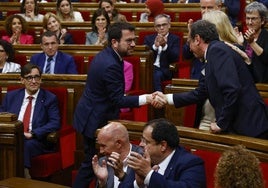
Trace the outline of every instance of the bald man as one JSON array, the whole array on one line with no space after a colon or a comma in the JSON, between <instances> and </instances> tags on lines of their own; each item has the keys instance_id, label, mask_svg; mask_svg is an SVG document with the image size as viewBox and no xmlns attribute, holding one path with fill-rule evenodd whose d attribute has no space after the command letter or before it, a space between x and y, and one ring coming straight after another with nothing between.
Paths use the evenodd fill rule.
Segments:
<instances>
[{"instance_id":1,"label":"bald man","mask_svg":"<svg viewBox=\"0 0 268 188\"><path fill-rule=\"evenodd\" d=\"M134 174L130 173L132 169L127 166L126 160L132 150L141 154L143 153L143 149L138 146L130 144L128 132L124 125L120 123L116 122L111 122L102 128L99 132L97 138L97 142L99 146L100 154L105 156L99 159L97 155L94 156L92 160L92 164L94 172L98 180L98 187L117 188L120 184L120 183L124 181L125 177L130 174L134 177L128 177L128 179L131 178L135 179Z\"/></svg>"}]
</instances>

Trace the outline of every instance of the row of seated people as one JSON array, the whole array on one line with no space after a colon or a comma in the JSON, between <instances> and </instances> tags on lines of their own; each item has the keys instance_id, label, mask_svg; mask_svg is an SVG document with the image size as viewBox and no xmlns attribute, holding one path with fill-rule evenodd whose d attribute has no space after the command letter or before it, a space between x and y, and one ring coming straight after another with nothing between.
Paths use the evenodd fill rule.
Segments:
<instances>
[{"instance_id":1,"label":"row of seated people","mask_svg":"<svg viewBox=\"0 0 268 188\"><path fill-rule=\"evenodd\" d=\"M169 65L173 63L178 62L182 62L182 58L179 54L181 54L182 42L183 42L182 37L183 39L182 33L178 32L177 31L176 35L172 34L169 35L167 40L163 40L163 38L155 37L157 36L156 31L160 34L164 36L169 32L170 19L165 15L159 15L156 20L157 27L155 27L156 32L145 32L140 32L139 40L144 41L143 43L149 46L154 52L154 60L156 60L157 54L157 49L153 49L153 46L157 43L154 41L158 40L167 41L166 43L160 44L164 47L163 52L161 55L161 64L155 65L163 69L164 75L160 75L161 78L156 78L154 82L154 86L155 86L154 90L161 90L166 84L162 86L159 80L170 80L173 75L169 69ZM77 73L77 71L75 71L74 64L70 58L65 58L60 52L59 54L62 58L70 60L65 62L66 65L65 68L62 65L60 69L55 68L54 73L63 73L61 74L69 73L73 74ZM74 56L77 65L78 73L83 73L85 74L88 67L84 65L90 63L91 57L90 59L86 59L80 56ZM53 53L44 45L44 41L42 41L42 48L45 53L49 56L54 56L54 54L57 50L56 45ZM40 55L39 60L35 56L31 58L31 62L39 62L39 65L43 68L46 64L44 63L45 59L43 56L40 60ZM99 41L97 44L99 45L104 43L100 39L94 38L90 38L94 41ZM21 58L25 58L23 63L23 59L21 59L21 64L26 63L25 56L21 56L17 55L17 59ZM189 70L190 64L185 63L185 69ZM106 13L103 9L99 9L102 14ZM182 63L179 65L181 68L183 70L183 66ZM186 72L180 70L180 75L182 72ZM165 25L162 26L162 21ZM168 49L164 46L169 46ZM160 26L158 23L161 22ZM68 71L66 68L68 66ZM161 28L165 28L162 30Z\"/></svg>"},{"instance_id":2,"label":"row of seated people","mask_svg":"<svg viewBox=\"0 0 268 188\"><path fill-rule=\"evenodd\" d=\"M37 8L34 7L38 7L37 1L29 0L25 0L28 1L33 1L31 6L27 4L23 1L21 5L15 5L13 7L20 6L21 10L16 10L16 8L4 9L3 7L2 15L4 16L3 18L16 13L20 13L27 21L40 21L43 15L47 12L51 11L55 13L60 17L62 21L74 21L78 22L85 21L90 21L90 16L92 16L94 11L99 8L104 8L109 13L112 19L112 14L114 15L119 12L119 13L124 15L127 21L140 21L140 15L144 12L146 12L145 5L135 8L135 4L131 5L132 9L128 7L116 9L112 1L103 1L105 2L100 1L99 4L95 4L89 9L85 7L81 7L81 10L78 8L73 6L71 2L66 0L62 1L58 1L56 5L54 4L46 9L45 10L43 6L40 10L40 15ZM185 7L185 10L181 11L182 7L178 7L178 9L172 7L172 10L167 7L166 11L164 8L164 4L160 1L154 0L150 0L144 4L146 4L147 8L151 10L153 16L160 13L164 11L172 17L172 21L179 21L184 18L179 18L191 14L189 13L193 14L200 11L195 7L190 7ZM181 17L179 13L182 13L185 12ZM63 7L68 5L68 7Z\"/></svg>"},{"instance_id":3,"label":"row of seated people","mask_svg":"<svg viewBox=\"0 0 268 188\"><path fill-rule=\"evenodd\" d=\"M180 9L183 7L174 8L172 5L172 9L159 0L146 0L144 6L135 7L135 4L131 5L132 9L126 11L123 9L120 11L116 10L114 5L112 1L100 1L99 4L93 5L96 7L90 10L85 7L81 6L81 10L76 11L72 12L72 5L71 1L63 1L57 1L57 4L52 5L48 10L39 12L44 13L50 11L54 11L53 6L56 6L57 13L63 21L77 21L79 22L85 20L87 21L94 10L95 11L98 7L106 8L105 9L109 14L111 19L116 16L119 11L127 21L141 21L139 22L149 21L158 14L164 12L170 15L172 21L188 21L190 17L191 19L200 18L199 1L191 1L185 5L185 10ZM234 25L238 22L244 22L243 13L244 8L246 3L244 0L243 3L233 4L229 4L229 2L225 2L229 12L237 12L229 15ZM31 13L29 12L35 9L34 8L37 4L37 2L33 3L32 7L29 8L29 10L25 10L28 6L25 6L25 1L22 1L21 8L21 12L24 17L28 20L33 20L40 21L37 10L35 12L35 17L33 12ZM7 9L7 12L3 12L6 17L11 14L18 13L18 11L12 11ZM194 4L196 6L187 6L190 4ZM224 5L219 5L220 7L224 7ZM88 13L91 12L91 14Z\"/></svg>"},{"instance_id":4,"label":"row of seated people","mask_svg":"<svg viewBox=\"0 0 268 188\"><path fill-rule=\"evenodd\" d=\"M252 146L253 143L257 143L264 146L267 142L267 140L262 140L243 136L233 135L214 135L208 131L199 131L195 129L183 127L179 126L181 127L177 127L180 139L180 145L191 151L194 154L200 157L204 160L205 164L206 183L206 187L210 188L214 187L215 183L214 178L215 169L218 168L217 165L219 159L222 153L229 149L232 150L234 145L242 144L247 147L249 151L255 154L260 159L261 163L258 162L253 165L252 162L248 168L253 168L257 167L260 165L261 169L258 173L263 173L263 180L266 181L267 179L268 173L267 169L268 165L267 161L264 156L263 158L261 153L265 153L267 148L260 151L261 146ZM139 135L142 139L142 134L145 124L145 123L126 121L118 121L121 123L128 129L130 139L132 143L136 143L135 140L139 138ZM229 163L224 165L228 166L229 181L236 178L229 174L235 171L234 169L236 169L238 173L244 170L247 166L243 166L243 169L235 168L232 169L229 165L241 165L239 158L242 156L237 156L235 164L233 160L227 162ZM235 151L241 151L241 147L235 147ZM170 180L175 180L167 174L166 178ZM159 123L159 121L154 121L155 124ZM217 177L220 178L227 178L222 174L225 177ZM226 185L231 182L226 182L225 186ZM197 174L195 178L199 177ZM145 143L141 143L142 146ZM244 181L245 184L248 181ZM262 178L261 176L257 178Z\"/></svg>"}]
</instances>

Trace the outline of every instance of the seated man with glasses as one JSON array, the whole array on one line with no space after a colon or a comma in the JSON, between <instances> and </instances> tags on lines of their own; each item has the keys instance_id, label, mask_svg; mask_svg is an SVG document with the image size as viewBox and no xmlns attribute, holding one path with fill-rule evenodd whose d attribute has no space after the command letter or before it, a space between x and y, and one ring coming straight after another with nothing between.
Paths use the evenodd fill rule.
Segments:
<instances>
[{"instance_id":1,"label":"seated man with glasses","mask_svg":"<svg viewBox=\"0 0 268 188\"><path fill-rule=\"evenodd\" d=\"M154 91L162 91L161 85L161 81L169 80L173 77L172 72L169 68L169 65L178 61L179 57L179 49L180 39L177 35L169 33L169 30L171 26L170 23L170 18L169 16L164 14L159 14L161 15L156 16L154 21L155 29L156 33L152 35L146 36L144 40L144 44L150 47L154 53L154 74L153 81Z\"/></svg>"},{"instance_id":2,"label":"seated man with glasses","mask_svg":"<svg viewBox=\"0 0 268 188\"><path fill-rule=\"evenodd\" d=\"M58 50L59 45L59 41L55 33L50 31L49 31L42 33L41 40L41 47L43 51L42 53L39 53L32 56L30 60L30 63L37 65L38 65L44 74L76 74L78 73L76 67L73 57L70 55L62 52Z\"/></svg>"},{"instance_id":3,"label":"seated man with glasses","mask_svg":"<svg viewBox=\"0 0 268 188\"><path fill-rule=\"evenodd\" d=\"M32 157L46 153L52 152L55 150L55 146L47 142L46 137L49 133L57 131L60 127L60 117L58 105L58 101L56 96L50 92L40 88L41 80L41 71L38 66L28 63L21 70L21 81L25 88L15 90L7 92L4 100L0 108L0 112L9 112L18 115L18 120L22 121L24 125L24 166L25 178L30 178L29 169L31 166L31 159Z\"/></svg>"},{"instance_id":4,"label":"seated man with glasses","mask_svg":"<svg viewBox=\"0 0 268 188\"><path fill-rule=\"evenodd\" d=\"M239 41L240 45L243 45L248 56L251 60L251 67L254 80L257 83L268 83L268 73L267 75L268 68L267 64L268 54L268 32L264 27L267 21L267 17L268 11L266 7L261 3L254 1L246 6L245 10L246 16L246 25L248 29L247 29L243 35L242 32L238 33L239 37Z\"/></svg>"}]
</instances>

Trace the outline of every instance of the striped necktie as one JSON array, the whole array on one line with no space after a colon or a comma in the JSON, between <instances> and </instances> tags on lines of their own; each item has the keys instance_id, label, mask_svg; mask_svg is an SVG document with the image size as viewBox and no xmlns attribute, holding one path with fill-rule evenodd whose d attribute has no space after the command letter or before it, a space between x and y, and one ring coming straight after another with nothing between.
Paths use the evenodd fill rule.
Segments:
<instances>
[{"instance_id":1,"label":"striped necktie","mask_svg":"<svg viewBox=\"0 0 268 188\"><path fill-rule=\"evenodd\" d=\"M53 57L49 57L47 60L47 63L45 71L46 74L50 74L51 72L51 62L53 59Z\"/></svg>"}]
</instances>

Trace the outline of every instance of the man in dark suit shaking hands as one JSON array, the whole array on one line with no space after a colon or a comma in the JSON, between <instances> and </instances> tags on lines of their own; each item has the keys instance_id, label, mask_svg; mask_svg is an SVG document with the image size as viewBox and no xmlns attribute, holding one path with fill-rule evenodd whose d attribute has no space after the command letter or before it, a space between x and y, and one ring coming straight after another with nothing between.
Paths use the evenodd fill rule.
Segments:
<instances>
[{"instance_id":1,"label":"man in dark suit shaking hands","mask_svg":"<svg viewBox=\"0 0 268 188\"><path fill-rule=\"evenodd\" d=\"M156 97L160 102L172 104L176 107L180 107L195 103L208 98L215 110L216 118L216 122L211 123L210 128L213 133L218 133L222 132L231 133L261 138L268 139L268 119L267 108L256 88L253 79L243 58L235 51L230 48L223 42L219 41L219 37L215 25L205 20L200 20L192 24L188 41L191 49L196 57L199 58L203 57L205 60L205 67L201 72L202 74L199 80L198 88L192 91L184 93L169 94L165 95L158 93L160 97Z\"/></svg>"},{"instance_id":2,"label":"man in dark suit shaking hands","mask_svg":"<svg viewBox=\"0 0 268 188\"><path fill-rule=\"evenodd\" d=\"M122 57L131 55L135 46L135 29L133 25L125 22L120 22L112 25L108 32L108 46L98 54L95 57L91 63L88 73L85 89L76 107L74 118L74 128L83 135L84 139L85 160L81 165L73 186L75 188L87 188L91 180L94 175L91 163L92 158L95 153L95 131L99 128L105 126L109 120L119 119L120 108L129 107L137 107L149 103L152 99L152 95L130 96L124 96L124 82L123 61Z\"/></svg>"}]
</instances>

